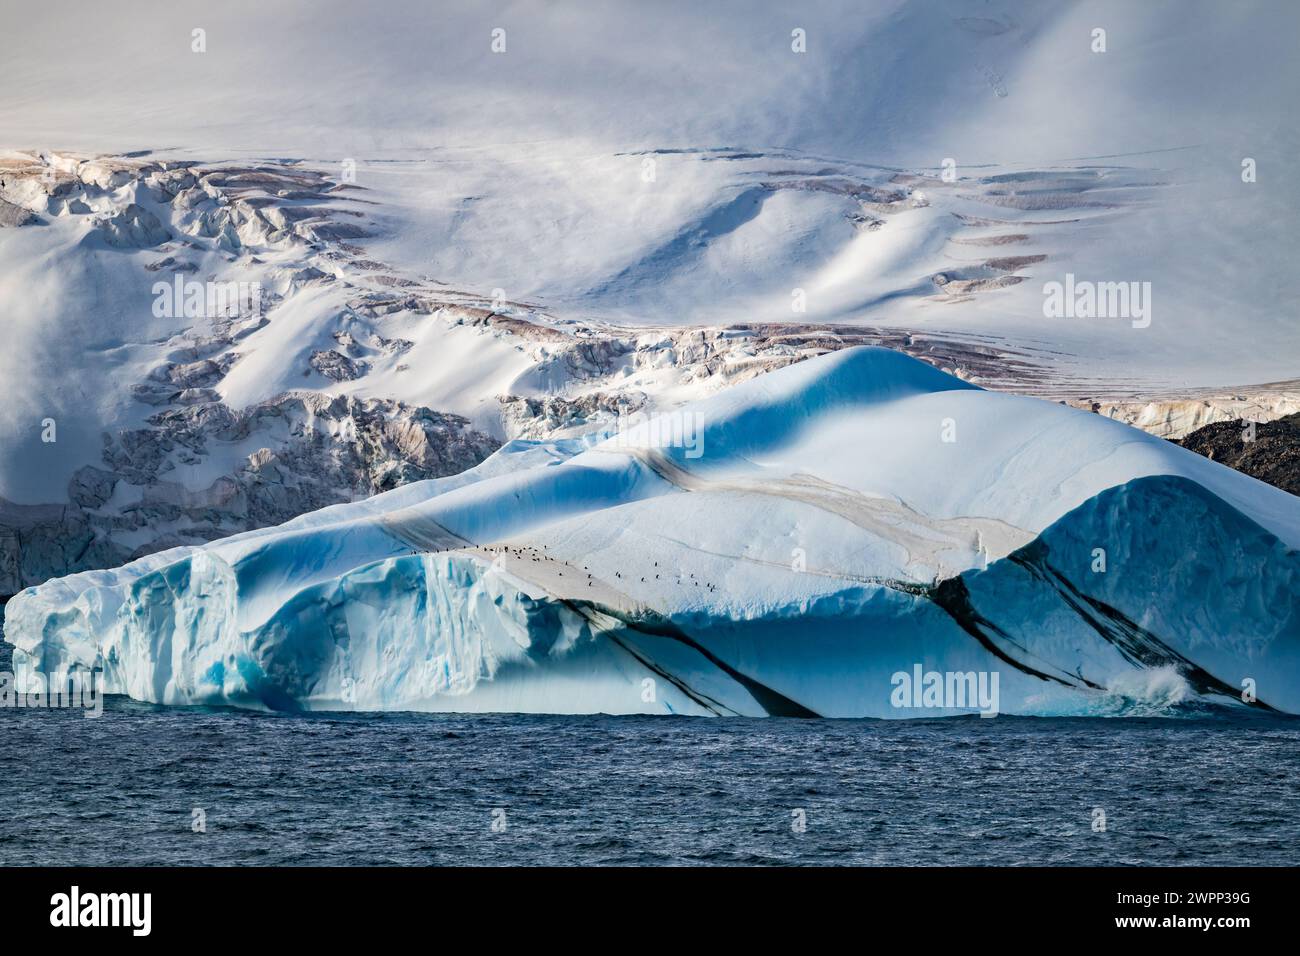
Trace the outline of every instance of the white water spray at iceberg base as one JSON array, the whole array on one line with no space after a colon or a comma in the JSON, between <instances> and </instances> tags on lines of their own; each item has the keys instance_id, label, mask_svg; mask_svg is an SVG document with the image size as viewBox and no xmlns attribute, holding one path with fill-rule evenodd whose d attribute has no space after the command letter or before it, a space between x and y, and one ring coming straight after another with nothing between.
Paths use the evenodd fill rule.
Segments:
<instances>
[{"instance_id":1,"label":"white water spray at iceberg base","mask_svg":"<svg viewBox=\"0 0 1300 956\"><path fill-rule=\"evenodd\" d=\"M892 675L920 667L948 674L998 674L999 713L1033 715L1165 713L1216 705L1300 713L1300 506L1296 498L1133 428L1058 404L983 390L897 352L855 347L760 376L684 409L703 424L699 457L643 440L656 430L553 442L512 442L476 468L212 543L154 554L123 567L60 578L19 593L6 607L5 628L17 674L103 668L106 690L144 701L279 709L913 717L977 712L975 707L898 708L891 703Z\"/></svg>"}]
</instances>

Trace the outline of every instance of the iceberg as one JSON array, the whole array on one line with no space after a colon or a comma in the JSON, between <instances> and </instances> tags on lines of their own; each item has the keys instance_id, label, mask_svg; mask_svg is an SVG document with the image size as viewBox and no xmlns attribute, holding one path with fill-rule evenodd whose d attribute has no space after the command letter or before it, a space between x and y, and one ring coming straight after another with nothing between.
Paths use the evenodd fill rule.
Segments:
<instances>
[{"instance_id":1,"label":"iceberg","mask_svg":"<svg viewBox=\"0 0 1300 956\"><path fill-rule=\"evenodd\" d=\"M986 712L977 700L940 694L922 708L894 693L897 674L938 674L951 687L996 687L998 713L1032 715L1179 713L1214 707L1300 712L1300 507L1297 498L1116 421L1059 404L981 389L899 352L866 347L843 350L763 375L672 412L698 424L689 443L671 444L683 430L652 419L588 438L508 443L476 469L301 516L280 526L148 556L114 570L74 574L22 591L5 608L5 639L14 645L15 676L99 668L107 692L169 705L224 705L273 710L389 710L908 718Z\"/></svg>"}]
</instances>

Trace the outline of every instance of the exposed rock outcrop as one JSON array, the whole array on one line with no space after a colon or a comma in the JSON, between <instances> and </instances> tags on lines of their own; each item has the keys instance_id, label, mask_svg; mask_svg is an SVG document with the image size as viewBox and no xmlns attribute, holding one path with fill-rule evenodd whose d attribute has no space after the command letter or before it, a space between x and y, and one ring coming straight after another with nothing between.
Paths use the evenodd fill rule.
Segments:
<instances>
[{"instance_id":1,"label":"exposed rock outcrop","mask_svg":"<svg viewBox=\"0 0 1300 956\"><path fill-rule=\"evenodd\" d=\"M1191 450L1295 495L1300 495L1300 414L1294 414L1271 422L1257 423L1241 420L1234 422L1219 422L1200 428L1177 443Z\"/></svg>"},{"instance_id":2,"label":"exposed rock outcrop","mask_svg":"<svg viewBox=\"0 0 1300 956\"><path fill-rule=\"evenodd\" d=\"M316 350L310 355L309 364L311 368L327 378L335 382L355 380L363 375L367 367L366 363L355 361L347 356L335 350Z\"/></svg>"},{"instance_id":3,"label":"exposed rock outcrop","mask_svg":"<svg viewBox=\"0 0 1300 956\"><path fill-rule=\"evenodd\" d=\"M64 573L113 565L166 547L200 543L244 530L273 525L325 506L363 498L414 481L457 474L483 461L500 443L471 427L467 419L397 402L301 392L287 394L238 412L216 401L166 409L150 417L148 427L104 435L103 467L85 465L68 484L68 505L21 506L0 501L0 597ZM170 478L179 466L229 460L229 470L198 490ZM231 447L259 439L268 444L241 458L230 457Z\"/></svg>"}]
</instances>

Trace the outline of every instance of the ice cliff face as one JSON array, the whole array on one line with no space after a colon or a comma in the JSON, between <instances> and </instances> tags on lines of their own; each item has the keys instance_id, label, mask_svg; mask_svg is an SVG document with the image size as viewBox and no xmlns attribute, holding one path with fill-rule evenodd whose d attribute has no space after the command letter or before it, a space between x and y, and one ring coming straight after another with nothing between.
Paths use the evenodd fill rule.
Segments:
<instances>
[{"instance_id":1,"label":"ice cliff face","mask_svg":"<svg viewBox=\"0 0 1300 956\"><path fill-rule=\"evenodd\" d=\"M912 717L973 711L970 702L898 703L899 673L997 675L998 712L1023 714L1158 713L1221 705L1300 712L1300 508L1293 497L1127 426L1056 404L984 391L893 351L851 348L770 373L684 407L676 421L645 420L603 440L511 441L476 469L315 512L274 528L149 556L116 570L75 575L23 591L6 608L5 629L19 674L101 667L111 691L165 704L220 703L277 709L383 709Z\"/></svg>"},{"instance_id":2,"label":"ice cliff face","mask_svg":"<svg viewBox=\"0 0 1300 956\"><path fill-rule=\"evenodd\" d=\"M1150 433L1173 440L1182 440L1202 428L1222 423L1242 422L1242 428L1252 422L1259 425L1300 413L1300 388L1295 381L1228 392L1213 392L1202 396L1130 401L1080 399L1070 402L1076 407L1088 408L1106 417L1132 425Z\"/></svg>"}]
</instances>

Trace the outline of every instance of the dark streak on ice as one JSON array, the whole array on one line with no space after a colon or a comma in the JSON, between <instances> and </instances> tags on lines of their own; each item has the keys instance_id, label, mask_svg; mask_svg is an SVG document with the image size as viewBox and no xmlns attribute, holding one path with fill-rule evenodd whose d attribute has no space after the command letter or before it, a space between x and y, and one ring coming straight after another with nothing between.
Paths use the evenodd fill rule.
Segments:
<instances>
[{"instance_id":1,"label":"dark streak on ice","mask_svg":"<svg viewBox=\"0 0 1300 956\"><path fill-rule=\"evenodd\" d=\"M1174 666L1199 694L1217 693L1238 698L1238 689L1214 676L1194 662L1179 653L1154 634L1111 605L1082 592L1064 575L1047 561L1047 547L1041 542L1035 542L1008 557L1036 580L1049 584L1072 610L1102 637L1114 646L1128 662L1148 667ZM1256 698L1248 704L1274 712L1273 707Z\"/></svg>"},{"instance_id":2,"label":"dark streak on ice","mask_svg":"<svg viewBox=\"0 0 1300 956\"><path fill-rule=\"evenodd\" d=\"M629 631L675 640L691 648L746 689L769 716L804 718L819 718L819 714L739 671L719 658L671 621L658 615L633 620L609 608L600 607L584 602L564 601L568 607L590 619L586 609L595 610L619 620ZM651 669L663 675L703 706L707 706L698 692L691 691L678 679L657 667ZM624 642L611 635L616 642L647 666L652 666L641 655L635 654Z\"/></svg>"},{"instance_id":3,"label":"dark streak on ice","mask_svg":"<svg viewBox=\"0 0 1300 956\"><path fill-rule=\"evenodd\" d=\"M1026 674L1067 686L1074 686L1071 682L1035 669L1011 657L989 637L985 630L992 632L1008 642L1013 641L1008 634L978 611L970 600L970 594L965 582L961 577L953 577L940 582L926 594L933 603L946 612L957 624L974 637L987 650L998 658ZM1084 683L1091 687L1101 689L1085 679Z\"/></svg>"}]
</instances>

